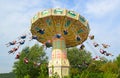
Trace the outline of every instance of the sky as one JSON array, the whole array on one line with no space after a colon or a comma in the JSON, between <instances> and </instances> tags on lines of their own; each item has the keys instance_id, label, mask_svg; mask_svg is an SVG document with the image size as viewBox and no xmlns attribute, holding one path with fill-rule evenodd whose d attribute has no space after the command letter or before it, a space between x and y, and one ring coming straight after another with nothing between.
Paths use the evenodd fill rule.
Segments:
<instances>
[{"instance_id":1,"label":"sky","mask_svg":"<svg viewBox=\"0 0 120 78\"><path fill-rule=\"evenodd\" d=\"M21 35L25 33L29 32L29 31L31 24L31 19L37 12L52 8L65 8L69 10L73 10L78 13L85 17L89 22L90 28L90 34L94 34L95 36L95 41L97 41L99 43L105 43L110 44L110 46L107 50L113 54L115 56L111 57L106 57L109 59L115 59L120 53L120 25L120 4L120 0L78 0L0 0L0 73L7 73L12 71L12 68L15 61L15 55L17 54L8 54L8 51L13 47L6 47L5 44L8 43L8 42L16 39ZM86 48L87 50L91 50L93 56L100 53L93 52L93 48L91 48L90 44L88 44L92 42L89 39L83 43L87 46ZM30 42L26 42L26 44L21 47L20 47L19 51L23 49L26 46L31 46L35 43L40 43L36 41L32 41ZM51 51L51 49L47 49L46 53L49 55ZM97 50L96 48L95 50Z\"/></svg>"}]
</instances>

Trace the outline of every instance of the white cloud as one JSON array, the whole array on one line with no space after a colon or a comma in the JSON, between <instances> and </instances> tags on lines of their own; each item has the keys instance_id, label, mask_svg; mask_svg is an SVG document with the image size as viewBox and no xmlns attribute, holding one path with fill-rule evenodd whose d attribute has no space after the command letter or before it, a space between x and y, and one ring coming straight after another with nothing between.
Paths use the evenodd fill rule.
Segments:
<instances>
[{"instance_id":1,"label":"white cloud","mask_svg":"<svg viewBox=\"0 0 120 78\"><path fill-rule=\"evenodd\" d=\"M8 48L4 45L7 43L12 40L17 39L17 37L24 33L25 31L26 33L26 29L28 29L30 25L30 20L34 14L38 12L39 10L43 9L44 5L44 4L48 4L44 2L39 0L35 1L23 0L19 1L11 0L12 1L6 0L1 0L0 3L0 11L1 9L0 15L1 19L0 17L0 38L1 36L0 43L0 50L1 48L0 57L0 61L4 62L2 64L1 62L0 69L0 73L10 72L12 69L13 63L14 63L14 59L15 55L9 55L7 52L13 47ZM4 59L5 59L5 61L1 61ZM11 60L12 58L13 60ZM9 66L8 64L9 62Z\"/></svg>"},{"instance_id":2,"label":"white cloud","mask_svg":"<svg viewBox=\"0 0 120 78\"><path fill-rule=\"evenodd\" d=\"M44 1L38 1L40 0L34 1L25 0L23 1L24 0L20 1L16 1L12 0L12 1L8 1L4 0L2 1L0 1L0 11L1 9L0 15L1 19L0 17L0 35L2 35L2 38L6 39L4 38L10 39L10 37L17 38L14 36L18 36L16 35L20 34L25 31L29 28L31 22L30 21L34 14L36 14L39 10L43 9L45 3L46 4L48 3ZM40 5L39 4L42 4L44 5ZM6 37L10 36L9 37L9 38ZM39 6L38 8L38 4L39 5ZM14 1L14 4L13 2Z\"/></svg>"},{"instance_id":3,"label":"white cloud","mask_svg":"<svg viewBox=\"0 0 120 78\"><path fill-rule=\"evenodd\" d=\"M89 14L96 15L94 16L100 17L112 12L113 11L117 10L119 8L120 0L95 0L88 2L86 5L86 13Z\"/></svg>"},{"instance_id":4,"label":"white cloud","mask_svg":"<svg viewBox=\"0 0 120 78\"><path fill-rule=\"evenodd\" d=\"M73 10L73 6L74 7L77 5L75 1L77 0L70 1L68 0L51 0L51 4L53 5L53 8L64 8L69 10Z\"/></svg>"},{"instance_id":5,"label":"white cloud","mask_svg":"<svg viewBox=\"0 0 120 78\"><path fill-rule=\"evenodd\" d=\"M51 0L51 2L54 8L60 8L62 4L57 0Z\"/></svg>"}]
</instances>

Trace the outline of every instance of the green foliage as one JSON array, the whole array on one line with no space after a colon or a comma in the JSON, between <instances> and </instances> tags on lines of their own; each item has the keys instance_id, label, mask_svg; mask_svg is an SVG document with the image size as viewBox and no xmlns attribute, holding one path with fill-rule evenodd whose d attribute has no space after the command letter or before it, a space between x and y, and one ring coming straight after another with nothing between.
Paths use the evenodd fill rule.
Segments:
<instances>
[{"instance_id":1,"label":"green foliage","mask_svg":"<svg viewBox=\"0 0 120 78\"><path fill-rule=\"evenodd\" d=\"M39 77L37 78L48 78L48 65L44 63L45 64L41 64L40 66Z\"/></svg>"},{"instance_id":2,"label":"green foliage","mask_svg":"<svg viewBox=\"0 0 120 78\"><path fill-rule=\"evenodd\" d=\"M84 50L80 50L74 47L74 48L67 49L67 55L70 62L70 65L74 67L78 65L82 65L84 62L89 64L91 62L92 58L91 57L91 53Z\"/></svg>"},{"instance_id":3,"label":"green foliage","mask_svg":"<svg viewBox=\"0 0 120 78\"><path fill-rule=\"evenodd\" d=\"M117 78L117 74L110 72L106 72L103 74L103 78Z\"/></svg>"},{"instance_id":4,"label":"green foliage","mask_svg":"<svg viewBox=\"0 0 120 78\"><path fill-rule=\"evenodd\" d=\"M15 74L12 72L8 73L4 73L0 74L0 78L15 78Z\"/></svg>"},{"instance_id":5,"label":"green foliage","mask_svg":"<svg viewBox=\"0 0 120 78\"><path fill-rule=\"evenodd\" d=\"M118 56L114 61L117 65L118 67L118 77L116 78L120 78L120 53Z\"/></svg>"},{"instance_id":6,"label":"green foliage","mask_svg":"<svg viewBox=\"0 0 120 78\"><path fill-rule=\"evenodd\" d=\"M103 78L103 73L94 73L96 72L92 73L94 72L91 73L90 72L86 78Z\"/></svg>"},{"instance_id":7,"label":"green foliage","mask_svg":"<svg viewBox=\"0 0 120 78\"><path fill-rule=\"evenodd\" d=\"M120 68L120 55L116 58L116 62L119 68Z\"/></svg>"},{"instance_id":8,"label":"green foliage","mask_svg":"<svg viewBox=\"0 0 120 78\"><path fill-rule=\"evenodd\" d=\"M57 72L56 72L51 75L53 76L49 78L60 78L60 77Z\"/></svg>"},{"instance_id":9,"label":"green foliage","mask_svg":"<svg viewBox=\"0 0 120 78\"><path fill-rule=\"evenodd\" d=\"M47 64L47 61L48 59L44 51L43 52L43 47L40 47L40 46L36 44L37 45L35 45L32 47L31 48L27 47L23 49L20 55L20 56L19 60L15 62L13 68L14 68L13 71L16 75L17 78L24 78L22 77L27 78L36 78L41 76L41 74L44 75L48 76L47 75L46 73L47 69L43 64ZM24 63L24 58L27 58L29 62L27 63L29 64ZM36 65L39 63L40 63L40 65ZM43 71L45 72L42 72Z\"/></svg>"},{"instance_id":10,"label":"green foliage","mask_svg":"<svg viewBox=\"0 0 120 78\"><path fill-rule=\"evenodd\" d=\"M118 74L117 78L120 78L120 74Z\"/></svg>"},{"instance_id":11,"label":"green foliage","mask_svg":"<svg viewBox=\"0 0 120 78\"><path fill-rule=\"evenodd\" d=\"M87 51L83 50L80 50L74 47L75 48L71 48L67 49L67 54L69 55L67 55L70 62L70 77L62 77L65 78L120 78L120 55L112 62L113 61L109 61L104 57L100 58L103 60L92 60L91 53ZM48 75L48 69L47 65L48 59L46 56L45 52L43 51L43 47L37 46L39 45L34 45L34 46L30 48L31 47L27 47L22 50L21 55L19 60L14 63L14 70L13 70L16 75L16 78L49 78ZM29 62L30 63L26 64L23 62L23 60L25 57L28 58ZM57 73L53 73L53 76L50 78L59 78L59 75ZM40 66L38 66L34 65L34 62L39 63L41 63ZM3 77L0 75L0 78L2 77L2 78L15 78L13 77Z\"/></svg>"},{"instance_id":12,"label":"green foliage","mask_svg":"<svg viewBox=\"0 0 120 78\"><path fill-rule=\"evenodd\" d=\"M120 53L118 56L114 61L117 65L119 69L119 74L120 72Z\"/></svg>"},{"instance_id":13,"label":"green foliage","mask_svg":"<svg viewBox=\"0 0 120 78\"><path fill-rule=\"evenodd\" d=\"M68 51L68 58L70 62L71 67L70 70L70 74L71 78L120 78L120 75L118 69L120 69L120 54L113 63L111 60L110 63L105 57L101 57L102 60L92 60L91 55L90 53L84 50L80 50L76 48L70 48L72 49L67 49ZM85 64L83 63L87 63L87 65Z\"/></svg>"},{"instance_id":14,"label":"green foliage","mask_svg":"<svg viewBox=\"0 0 120 78\"><path fill-rule=\"evenodd\" d=\"M115 71L119 69L118 68L117 64L112 62L109 62L101 66L100 70L104 72L106 72L117 73L119 71Z\"/></svg>"},{"instance_id":15,"label":"green foliage","mask_svg":"<svg viewBox=\"0 0 120 78\"><path fill-rule=\"evenodd\" d=\"M98 72L97 73L101 72L101 70L99 70L102 65L106 63L103 61L95 60L91 62L86 70L90 72L94 72L92 73L96 72L94 73Z\"/></svg>"},{"instance_id":16,"label":"green foliage","mask_svg":"<svg viewBox=\"0 0 120 78\"><path fill-rule=\"evenodd\" d=\"M24 76L24 78L31 78L29 77L31 76L28 75Z\"/></svg>"},{"instance_id":17,"label":"green foliage","mask_svg":"<svg viewBox=\"0 0 120 78\"><path fill-rule=\"evenodd\" d=\"M88 65L90 64L92 60L91 53L84 50L80 50L74 47L74 48L67 49L67 55L70 62L71 67L70 70L71 77L78 76L76 75L82 73L83 70L87 69Z\"/></svg>"}]
</instances>

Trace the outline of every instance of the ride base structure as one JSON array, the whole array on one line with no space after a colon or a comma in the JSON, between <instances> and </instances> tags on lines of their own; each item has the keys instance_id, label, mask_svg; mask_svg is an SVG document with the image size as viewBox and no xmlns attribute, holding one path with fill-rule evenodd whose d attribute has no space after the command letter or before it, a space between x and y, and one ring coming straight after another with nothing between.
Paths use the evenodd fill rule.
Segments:
<instances>
[{"instance_id":1,"label":"ride base structure","mask_svg":"<svg viewBox=\"0 0 120 78\"><path fill-rule=\"evenodd\" d=\"M50 77L55 73L57 73L58 74L60 78L62 78L66 76L69 76L69 70L70 66L69 62L67 58L67 52L66 47L68 48L76 46L81 44L87 39L89 32L90 31L88 22L84 17L77 13L73 11L71 11L64 9L58 8L54 8L56 9L43 10L45 11L39 12L32 18L31 23L31 31L32 35L36 35L37 36L37 40L43 44L44 44L49 41L50 47L52 47L52 56L51 60L50 60L48 65L49 69L49 77Z\"/></svg>"},{"instance_id":2,"label":"ride base structure","mask_svg":"<svg viewBox=\"0 0 120 78\"><path fill-rule=\"evenodd\" d=\"M61 78L63 78L60 76L68 76L69 74L69 69L70 65L68 59L67 58L67 54L65 42L64 38L59 38L61 39L54 38L53 41L53 47L52 54L52 58L49 62L48 68L49 66L49 76L52 76L54 70L54 74L56 71L60 77Z\"/></svg>"}]
</instances>

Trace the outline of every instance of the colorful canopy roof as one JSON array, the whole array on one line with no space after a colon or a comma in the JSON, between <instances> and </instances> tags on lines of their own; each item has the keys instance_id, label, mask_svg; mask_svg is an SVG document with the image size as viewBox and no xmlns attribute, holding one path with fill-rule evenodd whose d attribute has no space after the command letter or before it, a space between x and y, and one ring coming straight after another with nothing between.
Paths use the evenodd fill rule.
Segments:
<instances>
[{"instance_id":1,"label":"colorful canopy roof","mask_svg":"<svg viewBox=\"0 0 120 78\"><path fill-rule=\"evenodd\" d=\"M42 43L44 43L48 40L51 40L52 42L53 36L54 38L56 34L61 34L65 39L67 48L68 47L72 47L80 44L84 42L87 38L90 30L88 22L84 17L77 13L73 11L71 11L64 9L56 8L58 9L53 9L45 10L41 12L39 12L32 18L31 23L32 23L31 25L31 29L32 35L36 35L38 37L38 41ZM77 35L78 36L80 37L80 41L76 40ZM39 30L43 30L43 32L39 33L38 32ZM66 33L65 31L67 31L67 35Z\"/></svg>"}]
</instances>

